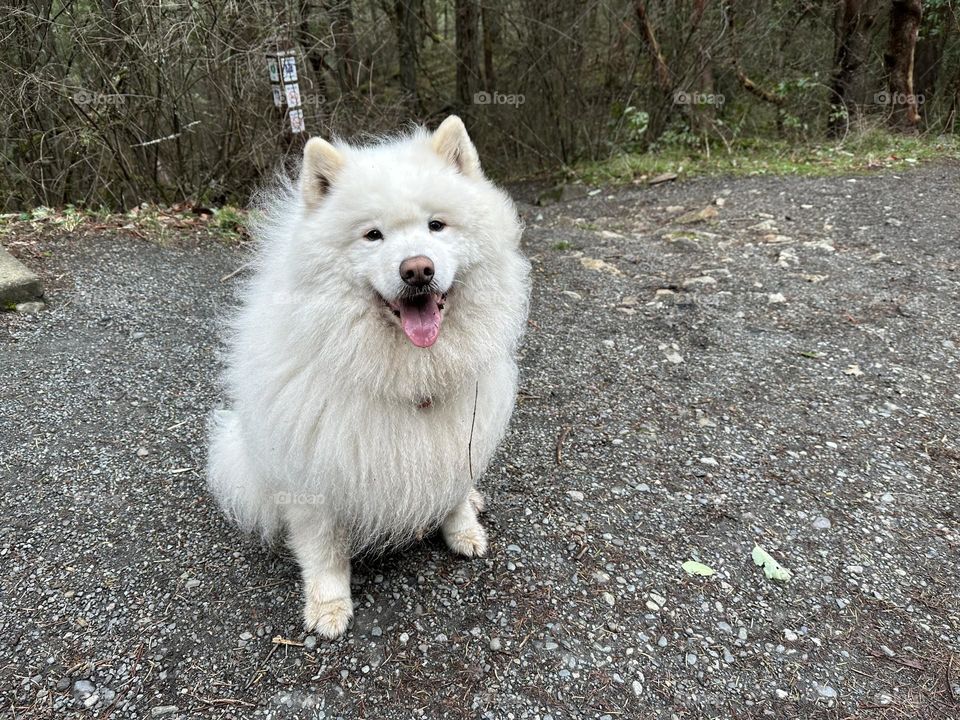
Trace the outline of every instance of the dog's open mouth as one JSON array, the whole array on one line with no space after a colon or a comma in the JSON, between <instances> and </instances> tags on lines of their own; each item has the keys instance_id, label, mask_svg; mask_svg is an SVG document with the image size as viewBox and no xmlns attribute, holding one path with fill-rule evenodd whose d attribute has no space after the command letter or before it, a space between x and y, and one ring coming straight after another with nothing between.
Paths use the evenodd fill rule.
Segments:
<instances>
[{"instance_id":1,"label":"dog's open mouth","mask_svg":"<svg viewBox=\"0 0 960 720\"><path fill-rule=\"evenodd\" d=\"M384 303L399 321L401 329L413 345L420 348L427 348L432 346L436 341L439 335L447 293L431 292L425 292L389 301L383 299Z\"/></svg>"}]
</instances>

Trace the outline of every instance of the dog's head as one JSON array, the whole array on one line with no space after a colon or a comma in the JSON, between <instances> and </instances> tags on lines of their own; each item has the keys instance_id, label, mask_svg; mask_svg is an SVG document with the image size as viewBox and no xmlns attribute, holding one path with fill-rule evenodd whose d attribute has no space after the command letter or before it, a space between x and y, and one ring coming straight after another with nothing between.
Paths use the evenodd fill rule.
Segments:
<instances>
[{"instance_id":1,"label":"dog's head","mask_svg":"<svg viewBox=\"0 0 960 720\"><path fill-rule=\"evenodd\" d=\"M517 256L520 228L513 202L484 178L474 146L461 120L451 115L432 133L421 131L404 138L361 147L330 143L313 137L305 146L299 187L305 220L318 272L331 274L330 283L349 286L350 302L371 304L362 315L374 318L389 331L402 333L416 348L428 348L438 341L447 314L466 313L483 301L477 289L493 297L494 305L502 299L503 274L514 273L511 257Z\"/></svg>"}]
</instances>

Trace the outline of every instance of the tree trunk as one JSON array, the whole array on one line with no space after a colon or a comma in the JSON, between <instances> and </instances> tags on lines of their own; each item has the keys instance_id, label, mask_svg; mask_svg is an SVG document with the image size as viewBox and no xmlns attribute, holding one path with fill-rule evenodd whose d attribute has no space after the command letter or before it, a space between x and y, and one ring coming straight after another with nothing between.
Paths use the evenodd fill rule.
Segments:
<instances>
[{"instance_id":1,"label":"tree trunk","mask_svg":"<svg viewBox=\"0 0 960 720\"><path fill-rule=\"evenodd\" d=\"M456 44L457 66L456 81L458 106L465 112L470 106L473 101L473 93L479 82L478 59L478 27L479 9L477 0L456 0Z\"/></svg>"},{"instance_id":2,"label":"tree trunk","mask_svg":"<svg viewBox=\"0 0 960 720\"><path fill-rule=\"evenodd\" d=\"M842 0L838 3L836 17L836 42L831 85L831 111L828 122L828 134L832 136L842 136L858 113L855 95L856 84L861 68L865 65L869 48L869 41L867 31L875 19L870 10L870 0Z\"/></svg>"},{"instance_id":3,"label":"tree trunk","mask_svg":"<svg viewBox=\"0 0 960 720\"><path fill-rule=\"evenodd\" d=\"M885 67L888 74L888 85L890 97L891 115L891 124L894 128L906 131L916 130L920 120L918 105L913 85L914 57L919 27L922 16L922 0L893 0L891 5L888 44L884 59Z\"/></svg>"},{"instance_id":4,"label":"tree trunk","mask_svg":"<svg viewBox=\"0 0 960 720\"><path fill-rule=\"evenodd\" d=\"M492 0L482 0L481 11L483 35L484 88L489 94L496 91L496 82L493 58L494 54L494 49L499 40L499 11L498 4Z\"/></svg>"},{"instance_id":5,"label":"tree trunk","mask_svg":"<svg viewBox=\"0 0 960 720\"><path fill-rule=\"evenodd\" d=\"M634 0L634 6L638 27L651 58L657 83L661 90L666 93L671 92L672 86L669 68L663 55L652 24L649 18L644 0Z\"/></svg>"},{"instance_id":6,"label":"tree trunk","mask_svg":"<svg viewBox=\"0 0 960 720\"><path fill-rule=\"evenodd\" d=\"M352 0L327 0L325 6L334 41L334 54L337 80L342 93L347 94L353 91L357 84L357 69L355 56L356 50L356 42L354 28Z\"/></svg>"},{"instance_id":7,"label":"tree trunk","mask_svg":"<svg viewBox=\"0 0 960 720\"><path fill-rule=\"evenodd\" d=\"M421 0L396 0L396 25L400 79L400 84L408 105L412 108L416 108L419 104L417 85L417 64L419 51L418 34L418 26Z\"/></svg>"}]
</instances>

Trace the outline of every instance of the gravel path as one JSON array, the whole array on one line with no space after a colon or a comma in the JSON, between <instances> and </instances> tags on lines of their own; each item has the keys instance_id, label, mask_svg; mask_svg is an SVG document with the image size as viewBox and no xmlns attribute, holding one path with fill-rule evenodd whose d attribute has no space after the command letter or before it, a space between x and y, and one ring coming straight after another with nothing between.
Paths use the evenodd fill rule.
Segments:
<instances>
[{"instance_id":1,"label":"gravel path","mask_svg":"<svg viewBox=\"0 0 960 720\"><path fill-rule=\"evenodd\" d=\"M216 331L244 251L216 244L160 246L126 236L48 239L49 310L33 316L0 315L0 486L4 511L0 531L0 717L623 718L960 718L960 504L957 499L960 470L960 166L944 164L867 177L716 179L615 190L542 209L524 206L535 287L530 328L523 348L521 396L510 434L485 481L492 554L479 562L456 559L434 538L406 551L356 564L357 623L344 639L329 645L300 631L300 583L291 558L244 539L221 519L203 491L204 416L215 402ZM795 575L788 583L768 579L750 558L756 542ZM715 569L713 577L689 576L680 566L692 558Z\"/></svg>"}]
</instances>

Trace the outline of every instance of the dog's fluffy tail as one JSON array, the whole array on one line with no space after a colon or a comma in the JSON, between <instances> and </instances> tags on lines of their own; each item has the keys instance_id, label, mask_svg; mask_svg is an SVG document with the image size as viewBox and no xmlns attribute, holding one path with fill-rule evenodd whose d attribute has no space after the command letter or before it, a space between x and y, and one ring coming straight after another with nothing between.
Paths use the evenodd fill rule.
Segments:
<instances>
[{"instance_id":1,"label":"dog's fluffy tail","mask_svg":"<svg viewBox=\"0 0 960 720\"><path fill-rule=\"evenodd\" d=\"M276 535L280 522L277 504L267 491L251 463L243 440L239 416L233 411L219 409L212 411L209 422L209 451L207 467L207 481L209 489L223 512L246 533L260 533L267 542Z\"/></svg>"}]
</instances>

